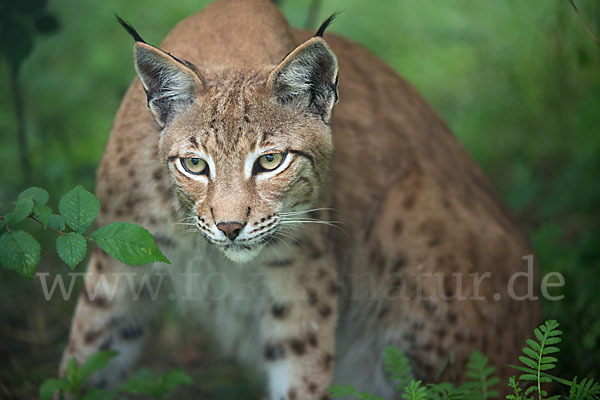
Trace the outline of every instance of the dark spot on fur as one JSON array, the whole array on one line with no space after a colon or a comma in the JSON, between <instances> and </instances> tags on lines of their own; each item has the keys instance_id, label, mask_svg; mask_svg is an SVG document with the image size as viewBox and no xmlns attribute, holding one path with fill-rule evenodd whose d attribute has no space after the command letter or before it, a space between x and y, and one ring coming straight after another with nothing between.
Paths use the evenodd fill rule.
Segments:
<instances>
[{"instance_id":1,"label":"dark spot on fur","mask_svg":"<svg viewBox=\"0 0 600 400\"><path fill-rule=\"evenodd\" d=\"M330 400L331 398L329 394L323 394L320 398L319 400Z\"/></svg>"},{"instance_id":2,"label":"dark spot on fur","mask_svg":"<svg viewBox=\"0 0 600 400\"><path fill-rule=\"evenodd\" d=\"M328 317L332 314L332 310L330 306L326 305L323 305L319 307L319 313L323 318L327 318Z\"/></svg>"},{"instance_id":3,"label":"dark spot on fur","mask_svg":"<svg viewBox=\"0 0 600 400\"><path fill-rule=\"evenodd\" d=\"M323 369L327 371L328 371L331 369L333 361L333 356L330 354L326 354L323 358Z\"/></svg>"},{"instance_id":4,"label":"dark spot on fur","mask_svg":"<svg viewBox=\"0 0 600 400\"><path fill-rule=\"evenodd\" d=\"M81 293L81 297L85 302L91 306L101 308L106 308L110 307L110 304L108 300L102 296L97 294L93 299L92 299L87 291L87 290L84 286Z\"/></svg>"},{"instance_id":5,"label":"dark spot on fur","mask_svg":"<svg viewBox=\"0 0 600 400\"><path fill-rule=\"evenodd\" d=\"M308 342L311 346L316 347L318 347L318 341L317 337L314 333L310 333L308 336Z\"/></svg>"},{"instance_id":6,"label":"dark spot on fur","mask_svg":"<svg viewBox=\"0 0 600 400\"><path fill-rule=\"evenodd\" d=\"M269 344L265 345L264 356L267 361L276 361L284 358L286 353L283 344L279 343L275 344Z\"/></svg>"},{"instance_id":7,"label":"dark spot on fur","mask_svg":"<svg viewBox=\"0 0 600 400\"><path fill-rule=\"evenodd\" d=\"M451 311L449 311L448 314L448 319L449 323L454 324L457 322L457 314L455 312Z\"/></svg>"},{"instance_id":8,"label":"dark spot on fur","mask_svg":"<svg viewBox=\"0 0 600 400\"><path fill-rule=\"evenodd\" d=\"M402 221L398 219L394 222L393 227L393 232L395 235L399 235L402 233L403 229L404 226Z\"/></svg>"},{"instance_id":9,"label":"dark spot on fur","mask_svg":"<svg viewBox=\"0 0 600 400\"><path fill-rule=\"evenodd\" d=\"M281 319L285 318L289 311L288 307L282 304L273 304L271 311L272 315L276 318Z\"/></svg>"},{"instance_id":10,"label":"dark spot on fur","mask_svg":"<svg viewBox=\"0 0 600 400\"><path fill-rule=\"evenodd\" d=\"M195 137L191 136L189 140L192 145L196 147L198 147L198 143Z\"/></svg>"},{"instance_id":11,"label":"dark spot on fur","mask_svg":"<svg viewBox=\"0 0 600 400\"><path fill-rule=\"evenodd\" d=\"M308 301L310 305L315 306L318 302L318 297L314 289L309 289L307 293L308 293Z\"/></svg>"},{"instance_id":12,"label":"dark spot on fur","mask_svg":"<svg viewBox=\"0 0 600 400\"><path fill-rule=\"evenodd\" d=\"M100 328L99 330L91 330L86 332L84 336L84 342L87 344L91 344L97 341L100 337L103 332Z\"/></svg>"},{"instance_id":13,"label":"dark spot on fur","mask_svg":"<svg viewBox=\"0 0 600 400\"><path fill-rule=\"evenodd\" d=\"M378 319L382 319L389 313L390 309L391 308L387 305L384 305L380 310L378 313L377 317Z\"/></svg>"},{"instance_id":14,"label":"dark spot on fur","mask_svg":"<svg viewBox=\"0 0 600 400\"><path fill-rule=\"evenodd\" d=\"M295 389L291 388L288 393L288 397L290 400L294 400L297 399L297 393Z\"/></svg>"},{"instance_id":15,"label":"dark spot on fur","mask_svg":"<svg viewBox=\"0 0 600 400\"><path fill-rule=\"evenodd\" d=\"M464 342L465 338L465 334L460 331L456 331L458 332L455 332L454 337L455 341L459 343Z\"/></svg>"},{"instance_id":16,"label":"dark spot on fur","mask_svg":"<svg viewBox=\"0 0 600 400\"><path fill-rule=\"evenodd\" d=\"M98 261L97 261L95 265L96 266L96 270L99 272L101 272L103 270L103 266L102 262Z\"/></svg>"},{"instance_id":17,"label":"dark spot on fur","mask_svg":"<svg viewBox=\"0 0 600 400\"><path fill-rule=\"evenodd\" d=\"M163 169L156 169L153 174L153 179L157 181L161 180L163 171L161 170Z\"/></svg>"},{"instance_id":18,"label":"dark spot on fur","mask_svg":"<svg viewBox=\"0 0 600 400\"><path fill-rule=\"evenodd\" d=\"M313 382L310 382L308 385L308 389L310 393L315 393L317 389L317 385Z\"/></svg>"},{"instance_id":19,"label":"dark spot on fur","mask_svg":"<svg viewBox=\"0 0 600 400\"><path fill-rule=\"evenodd\" d=\"M276 260L268 263L267 265L270 267L284 267L292 265L293 261L290 259L282 259L280 260Z\"/></svg>"},{"instance_id":20,"label":"dark spot on fur","mask_svg":"<svg viewBox=\"0 0 600 400\"><path fill-rule=\"evenodd\" d=\"M111 347L113 340L111 336L109 336L104 339L99 347L99 350L109 350Z\"/></svg>"},{"instance_id":21,"label":"dark spot on fur","mask_svg":"<svg viewBox=\"0 0 600 400\"><path fill-rule=\"evenodd\" d=\"M305 344L302 340L294 338L289 341L289 345L292 350L296 355L300 356L304 354L306 349Z\"/></svg>"},{"instance_id":22,"label":"dark spot on fur","mask_svg":"<svg viewBox=\"0 0 600 400\"><path fill-rule=\"evenodd\" d=\"M430 313L434 312L435 311L437 307L436 303L432 300L430 299L428 299L423 301L423 305L426 311Z\"/></svg>"},{"instance_id":23,"label":"dark spot on fur","mask_svg":"<svg viewBox=\"0 0 600 400\"><path fill-rule=\"evenodd\" d=\"M335 281L331 281L328 286L328 291L332 296L337 294L338 290L338 286L336 282Z\"/></svg>"},{"instance_id":24,"label":"dark spot on fur","mask_svg":"<svg viewBox=\"0 0 600 400\"><path fill-rule=\"evenodd\" d=\"M405 255L403 253L399 253L396 257L393 265L391 271L393 273L399 272L406 264L407 260Z\"/></svg>"},{"instance_id":25,"label":"dark spot on fur","mask_svg":"<svg viewBox=\"0 0 600 400\"><path fill-rule=\"evenodd\" d=\"M138 324L134 323L131 323L126 325L120 330L119 334L122 339L127 340L134 340L138 338L144 334L144 331L142 327Z\"/></svg>"},{"instance_id":26,"label":"dark spot on fur","mask_svg":"<svg viewBox=\"0 0 600 400\"><path fill-rule=\"evenodd\" d=\"M251 122L250 121L249 117L246 115L244 117L244 121L247 123Z\"/></svg>"},{"instance_id":27,"label":"dark spot on fur","mask_svg":"<svg viewBox=\"0 0 600 400\"><path fill-rule=\"evenodd\" d=\"M404 199L403 204L404 208L408 210L412 209L414 207L415 201L416 199L414 195L409 195Z\"/></svg>"},{"instance_id":28,"label":"dark spot on fur","mask_svg":"<svg viewBox=\"0 0 600 400\"><path fill-rule=\"evenodd\" d=\"M118 163L122 166L126 165L129 161L129 157L127 156L122 156L118 159Z\"/></svg>"}]
</instances>

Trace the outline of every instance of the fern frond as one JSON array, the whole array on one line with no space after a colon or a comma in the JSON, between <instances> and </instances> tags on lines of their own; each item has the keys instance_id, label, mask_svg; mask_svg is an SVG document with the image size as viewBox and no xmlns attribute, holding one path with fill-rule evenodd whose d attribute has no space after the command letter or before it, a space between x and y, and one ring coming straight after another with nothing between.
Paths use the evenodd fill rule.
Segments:
<instances>
[{"instance_id":1,"label":"fern frond","mask_svg":"<svg viewBox=\"0 0 600 400\"><path fill-rule=\"evenodd\" d=\"M562 331L558 330L559 323L554 320L548 320L533 331L537 341L530 339L526 342L528 346L523 348L523 355L519 357L521 363L534 371L523 374L519 376L519 381L533 381L538 384L528 387L525 391L525 396L533 395L534 391L538 393L538 399L542 400L548 395L541 387L542 383L548 383L552 380L542 372L553 369L558 361L556 357L549 355L560 352L559 347L551 346L561 342ZM548 400L554 400L556 396L545 399Z\"/></svg>"},{"instance_id":2,"label":"fern frond","mask_svg":"<svg viewBox=\"0 0 600 400\"><path fill-rule=\"evenodd\" d=\"M462 387L456 388L453 383L447 382L444 382L436 384L430 384L426 386L428 387L427 392L428 400L472 400L472 392Z\"/></svg>"},{"instance_id":3,"label":"fern frond","mask_svg":"<svg viewBox=\"0 0 600 400\"><path fill-rule=\"evenodd\" d=\"M470 356L466 366L467 370L466 372L467 382L461 387L472 392L471 398L485 400L489 398L498 398L498 391L491 387L499 383L499 378L492 376L492 375L496 368L492 366L488 366L489 359L479 352L475 351Z\"/></svg>"},{"instance_id":4,"label":"fern frond","mask_svg":"<svg viewBox=\"0 0 600 400\"><path fill-rule=\"evenodd\" d=\"M518 386L515 376L510 376L508 386L513 390L513 394L508 394L506 397L507 400L524 400L522 393L522 389Z\"/></svg>"},{"instance_id":5,"label":"fern frond","mask_svg":"<svg viewBox=\"0 0 600 400\"><path fill-rule=\"evenodd\" d=\"M409 358L398 347L388 346L384 350L384 357L383 362L385 371L391 380L397 383L397 389L400 390L404 388L413 378Z\"/></svg>"},{"instance_id":6,"label":"fern frond","mask_svg":"<svg viewBox=\"0 0 600 400\"><path fill-rule=\"evenodd\" d=\"M421 386L422 382L420 381L411 380L408 385L404 387L404 392L401 397L406 400L427 400L427 390L425 387Z\"/></svg>"},{"instance_id":7,"label":"fern frond","mask_svg":"<svg viewBox=\"0 0 600 400\"><path fill-rule=\"evenodd\" d=\"M577 377L575 377L571 384L571 388L569 394L569 400L595 400L600 398L600 384L595 382L591 379L584 379L579 383L577 383Z\"/></svg>"}]
</instances>

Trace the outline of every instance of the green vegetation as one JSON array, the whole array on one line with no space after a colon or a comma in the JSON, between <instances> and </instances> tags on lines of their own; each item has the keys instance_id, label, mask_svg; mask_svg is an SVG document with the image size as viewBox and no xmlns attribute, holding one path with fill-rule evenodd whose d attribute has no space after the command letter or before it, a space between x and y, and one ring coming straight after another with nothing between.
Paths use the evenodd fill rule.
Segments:
<instances>
[{"instance_id":1,"label":"green vegetation","mask_svg":"<svg viewBox=\"0 0 600 400\"><path fill-rule=\"evenodd\" d=\"M510 400L600 400L600 384L591 379L587 378L579 382L577 376L570 381L548 374L547 371L554 369L558 360L556 356L560 351L557 346L561 341L562 331L558 330L559 323L554 320L548 320L533 331L537 340L527 339L527 346L523 348L523 355L518 358L523 366L511 366L524 373L509 378L508 386L514 392L505 397ZM410 361L400 349L390 346L385 349L384 366L390 380L397 383L396 389L405 400L483 400L499 397L498 388L499 379L493 375L495 368L488 365L488 358L476 351L471 354L466 366L467 381L458 387L450 382L424 384L422 381L414 379L409 365ZM383 400L381 397L358 391L353 385L332 386L329 391L334 398L348 396L361 400ZM570 387L568 394L564 396L557 394L550 396L542 386L553 381Z\"/></svg>"},{"instance_id":2,"label":"green vegetation","mask_svg":"<svg viewBox=\"0 0 600 400\"><path fill-rule=\"evenodd\" d=\"M405 1L327 0L310 19L311 0L278 0L279 6L294 26L303 26L309 18L315 26L335 10L343 11L329 29L365 45L414 85L443 117L492 182L532 241L542 273L561 272L567 285L552 294L565 296L563 300L543 303L545 317L561 321L571 333L563 338L560 362L556 366L556 375L600 378L600 266L600 112L600 52L569 3L563 0L532 0L474 1L452 0ZM59 196L77 185L94 188L96 171L119 103L134 75L130 39L114 20L113 11L130 21L149 42L157 44L178 21L203 7L209 0L183 0L171 3L141 0L99 2L24 0L0 2L0 75L7 84L0 86L0 166L0 210L13 212L13 201L26 187L39 186L49 189L49 201L33 198L22 201L12 223L27 212L43 223L25 217L14 234L2 233L1 248L19 243L29 250L8 263L29 277L36 270L53 274L68 272L55 249L58 237L67 263L75 263L81 256L81 232L66 223L67 235L53 233L49 228L61 227ZM16 272L0 269L0 353L7 355L0 368L0 397L33 398L43 377L52 375L64 346L75 297L70 302L41 300L39 285L20 278ZM253 398L255 382L245 382L229 363L204 365L167 326L155 341L174 350L155 353L144 361L190 362L202 392L213 398ZM600 36L600 4L594 0L574 0L593 33ZM190 337L189 341L209 352L210 344ZM43 226L48 210L57 210ZM233 389L234 382L241 382L241 389ZM341 64L340 81L345 78Z\"/></svg>"},{"instance_id":3,"label":"green vegetation","mask_svg":"<svg viewBox=\"0 0 600 400\"><path fill-rule=\"evenodd\" d=\"M84 385L87 379L95 373L107 367L111 359L119 354L114 351L101 351L92 355L79 367L74 357L69 360L65 377L58 379L46 379L40 388L40 400L50 400L54 394L58 393L60 400L64 399L64 394L68 393L77 400L110 400L116 398L119 393L126 393L149 396L154 399L159 400L164 398L179 386L192 384L192 380L182 369L173 369L165 373L156 375L146 369L142 369L137 372L127 381L120 385L117 390L106 390L95 388L84 390Z\"/></svg>"},{"instance_id":4,"label":"green vegetation","mask_svg":"<svg viewBox=\"0 0 600 400\"><path fill-rule=\"evenodd\" d=\"M58 204L59 214L54 214L51 208L46 205L50 197L46 190L36 187L29 188L19 194L13 210L0 218L6 231L0 237L0 264L5 268L14 270L31 280L40 261L41 245L32 235L22 230L15 230L14 226L29 217L47 229L59 234L56 240L56 249L59 257L73 269L85 258L87 251L87 242L93 242L111 256L129 265L140 265L156 262L171 263L162 253L147 230L135 224L118 222L104 226L91 233L89 238L83 235L94 221L100 210L100 203L95 195L87 191L82 186L77 186L62 197ZM66 227L71 228L71 232L66 232Z\"/></svg>"}]
</instances>

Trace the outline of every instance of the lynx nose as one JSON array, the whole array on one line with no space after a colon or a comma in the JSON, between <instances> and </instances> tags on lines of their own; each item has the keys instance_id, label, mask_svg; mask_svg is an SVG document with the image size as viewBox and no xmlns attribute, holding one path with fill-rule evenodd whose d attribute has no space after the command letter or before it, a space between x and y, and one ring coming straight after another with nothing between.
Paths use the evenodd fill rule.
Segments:
<instances>
[{"instance_id":1,"label":"lynx nose","mask_svg":"<svg viewBox=\"0 0 600 400\"><path fill-rule=\"evenodd\" d=\"M229 239L233 241L239 234L244 225L238 222L221 222L216 225L218 229L222 231Z\"/></svg>"}]
</instances>

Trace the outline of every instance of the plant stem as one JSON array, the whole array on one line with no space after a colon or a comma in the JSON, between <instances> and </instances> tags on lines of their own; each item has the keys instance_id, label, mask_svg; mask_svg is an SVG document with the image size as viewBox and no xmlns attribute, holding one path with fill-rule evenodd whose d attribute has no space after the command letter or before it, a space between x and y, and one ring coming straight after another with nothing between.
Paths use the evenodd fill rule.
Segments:
<instances>
[{"instance_id":1,"label":"plant stem","mask_svg":"<svg viewBox=\"0 0 600 400\"><path fill-rule=\"evenodd\" d=\"M30 180L31 176L31 166L29 162L28 154L26 130L25 124L23 99L22 96L21 89L18 78L18 67L12 66L9 68L10 72L10 82L15 114L17 125L17 136L20 161L25 183L27 184Z\"/></svg>"}]
</instances>

